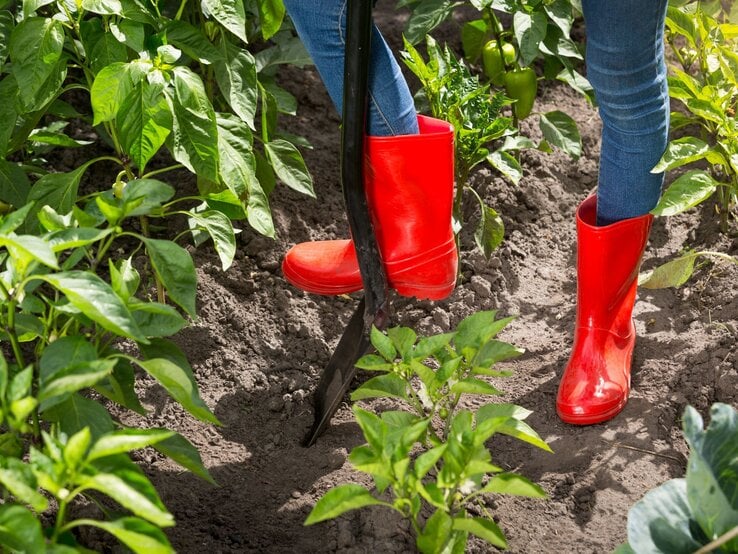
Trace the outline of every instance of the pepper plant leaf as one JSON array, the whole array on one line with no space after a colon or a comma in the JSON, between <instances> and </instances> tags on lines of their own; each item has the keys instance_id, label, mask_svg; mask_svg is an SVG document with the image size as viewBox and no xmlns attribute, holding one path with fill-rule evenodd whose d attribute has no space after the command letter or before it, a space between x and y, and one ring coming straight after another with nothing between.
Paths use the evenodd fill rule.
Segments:
<instances>
[{"instance_id":1,"label":"pepper plant leaf","mask_svg":"<svg viewBox=\"0 0 738 554\"><path fill-rule=\"evenodd\" d=\"M681 213L701 203L712 195L720 184L708 172L701 170L691 170L676 178L663 194L657 205L650 213L659 216L669 216Z\"/></svg>"},{"instance_id":2,"label":"pepper plant leaf","mask_svg":"<svg viewBox=\"0 0 738 554\"><path fill-rule=\"evenodd\" d=\"M104 530L116 537L119 541L127 546L136 554L169 554L174 552L164 532L154 525L142 519L134 517L127 517L109 521L102 521L87 519L83 520L84 524Z\"/></svg>"},{"instance_id":3,"label":"pepper plant leaf","mask_svg":"<svg viewBox=\"0 0 738 554\"><path fill-rule=\"evenodd\" d=\"M14 551L23 552L44 552L46 548L45 541L40 522L33 513L26 508L16 504L5 504L0 507L0 544Z\"/></svg>"},{"instance_id":4,"label":"pepper plant leaf","mask_svg":"<svg viewBox=\"0 0 738 554\"><path fill-rule=\"evenodd\" d=\"M371 505L379 505L386 504L373 497L369 491L360 485L352 484L346 484L334 488L329 491L317 502L305 522L305 525L310 525L334 518L348 511Z\"/></svg>"},{"instance_id":5,"label":"pepper plant leaf","mask_svg":"<svg viewBox=\"0 0 738 554\"><path fill-rule=\"evenodd\" d=\"M168 240L140 237L146 246L152 265L157 276L161 281L172 300L194 318L196 314L196 295L197 281L193 259L185 249L173 242Z\"/></svg>"}]
</instances>

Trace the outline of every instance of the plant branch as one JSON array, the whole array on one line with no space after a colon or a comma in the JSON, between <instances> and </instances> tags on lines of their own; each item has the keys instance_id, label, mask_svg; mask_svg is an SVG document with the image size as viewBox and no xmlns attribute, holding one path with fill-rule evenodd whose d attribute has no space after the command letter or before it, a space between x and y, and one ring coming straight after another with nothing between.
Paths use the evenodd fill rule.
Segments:
<instances>
[{"instance_id":1,"label":"plant branch","mask_svg":"<svg viewBox=\"0 0 738 554\"><path fill-rule=\"evenodd\" d=\"M710 543L697 550L694 554L707 554L714 551L719 547L733 539L738 537L738 525Z\"/></svg>"}]
</instances>

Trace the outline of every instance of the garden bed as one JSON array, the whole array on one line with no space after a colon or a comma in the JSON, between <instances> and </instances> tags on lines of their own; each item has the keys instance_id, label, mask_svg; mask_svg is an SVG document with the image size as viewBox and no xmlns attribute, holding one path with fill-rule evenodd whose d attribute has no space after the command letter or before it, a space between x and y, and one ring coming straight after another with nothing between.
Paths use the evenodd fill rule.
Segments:
<instances>
[{"instance_id":1,"label":"garden bed","mask_svg":"<svg viewBox=\"0 0 738 554\"><path fill-rule=\"evenodd\" d=\"M596 111L566 85L546 82L536 106L537 111L563 110L576 120L583 138L583 157L575 161L561 153L523 152L524 179L516 187L484 168L473 175L473 184L505 220L506 240L489 261L477 252L471 236L462 236L462 282L449 299L435 303L397 297L393 323L415 327L420 335L448 331L470 313L484 309L518 317L501 336L527 352L508 366L516 375L495 384L506 393L503 399L534 411L528 421L551 446L553 454L497 437L490 444L494 463L532 478L551 495L547 501L498 496L488 500L514 552L609 552L625 540L627 511L647 490L686 471L686 446L680 431L680 416L688 403L704 414L714 401L738 405L738 377L735 344L738 322L737 267L706 265L681 289L641 290L634 314L639 335L633 367L633 391L626 409L610 423L582 428L565 425L556 418L554 401L559 376L568 356L575 316L575 207L596 187L599 125ZM308 137L315 149L304 152L319 197L313 200L280 186L270 199L278 234L275 242L244 228L234 266L224 274L216 254L205 248L195 254L199 280L198 320L173 338L192 362L203 398L224 425L216 428L192 420L152 380L144 382L144 405L152 411L144 424L176 429L196 444L218 488L182 471L152 450L137 455L178 524L168 534L179 552L413 552L414 540L399 515L377 508L353 512L333 522L305 528L302 524L313 505L332 485L354 481L368 484L365 477L351 469L346 454L363 439L346 403L339 410L330 428L313 448L299 446L312 421L311 393L357 301L355 297L327 298L306 294L288 285L279 271L281 256L295 242L347 236L339 179L339 120L314 70L289 68L282 83L298 98L298 117L283 120L290 132ZM710 204L683 216L656 219L643 267L653 267L675 255L688 238L690 246L736 254L738 241L719 235ZM380 2L376 16L391 45L397 50L404 16L388 2ZM489 551L489 547L471 541L471 551ZM535 136L538 127L524 122L524 131Z\"/></svg>"}]
</instances>

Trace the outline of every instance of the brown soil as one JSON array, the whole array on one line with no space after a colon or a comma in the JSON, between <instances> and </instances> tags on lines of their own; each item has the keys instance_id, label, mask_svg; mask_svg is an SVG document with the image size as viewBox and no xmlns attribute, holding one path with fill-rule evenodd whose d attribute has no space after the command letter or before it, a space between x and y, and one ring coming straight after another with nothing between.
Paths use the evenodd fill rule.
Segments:
<instances>
[{"instance_id":1,"label":"brown soil","mask_svg":"<svg viewBox=\"0 0 738 554\"><path fill-rule=\"evenodd\" d=\"M516 376L496 384L506 392L504 399L535 411L528 421L556 452L551 455L515 441L496 438L489 444L495 463L529 477L547 489L549 500L496 497L487 499L509 541L512 553L609 552L626 539L627 509L649 489L684 473L686 446L680 430L680 415L689 403L705 414L713 401L738 404L735 339L738 319L737 268L707 264L681 290L641 291L635 314L639 338L634 359L633 391L626 409L610 423L587 427L566 426L555 417L554 398L560 372L566 360L574 321L575 277L574 209L596 187L599 123L596 111L566 86L548 82L536 107L542 112L560 108L576 119L584 139L584 154L577 162L560 153L524 152L525 179L516 188L486 168L473 176L473 183L504 217L506 241L489 262L476 251L469 233L463 234L462 283L448 300L436 303L397 298L393 323L413 326L420 334L447 331L472 312L488 308L519 317L503 332L504 339L526 349L526 354L510 365ZM199 319L175 338L192 361L203 397L222 423L222 427L205 426L185 415L159 387L146 382L145 405L152 410L146 425L171 427L185 434L199 449L219 488L184 473L156 453L144 452L142 462L178 523L168 535L179 552L414 552L414 541L402 519L382 509L356 511L329 523L306 528L302 524L316 500L332 486L347 482L369 483L366 477L350 469L346 454L363 440L346 402L326 433L312 449L299 446L312 421L311 393L357 301L355 297L328 298L309 295L290 287L280 274L280 259L290 245L304 240L347 236L338 172L339 122L314 70L289 70L286 86L299 98L299 116L282 120L291 132L306 136L315 148L304 155L316 181L317 201L279 186L271 201L279 236L275 242L244 228L234 268L222 273L216 255L204 249L197 253L200 280ZM645 262L646 269L669 259L686 243L693 247L736 253L738 244L718 235L711 205L683 216L656 220ZM392 2L381 2L376 17L393 47L397 48L405 15L394 11ZM536 117L524 123L525 133L538 137ZM494 550L472 541L471 552ZM459 30L450 26L449 41Z\"/></svg>"}]
</instances>

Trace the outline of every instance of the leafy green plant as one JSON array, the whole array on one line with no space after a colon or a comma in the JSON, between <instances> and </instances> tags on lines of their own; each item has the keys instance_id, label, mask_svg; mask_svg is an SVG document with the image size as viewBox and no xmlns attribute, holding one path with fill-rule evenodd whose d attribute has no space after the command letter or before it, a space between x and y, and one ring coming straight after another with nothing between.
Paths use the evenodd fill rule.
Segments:
<instances>
[{"instance_id":1,"label":"leafy green plant","mask_svg":"<svg viewBox=\"0 0 738 554\"><path fill-rule=\"evenodd\" d=\"M716 403L711 408L711 421L706 429L700 414L690 406L686 408L683 419L683 430L690 448L686 477L671 480L649 492L630 509L628 517L628 543L615 550L617 554L643 553L686 554L715 552L726 553L738 553L738 412L728 404Z\"/></svg>"},{"instance_id":2,"label":"leafy green plant","mask_svg":"<svg viewBox=\"0 0 738 554\"><path fill-rule=\"evenodd\" d=\"M504 225L498 213L491 207L486 205L480 196L468 183L472 169L485 161L517 185L522 176L522 168L514 154L522 148L533 147L533 142L516 134L511 118L501 115L501 109L511 101L500 91L491 91L488 84L482 84L462 60L457 59L448 47L441 48L432 37L427 36L428 62L406 39L405 50L401 54L406 64L421 82L422 88L418 95L419 107L427 109L436 117L450 122L455 128L455 170L456 188L453 213L456 232L462 228L464 191L472 193L480 205L481 219L474 236L478 247L488 258L503 239ZM571 152L580 152L581 142L576 126L567 115L557 111L540 117L548 143L540 147L547 148L549 143Z\"/></svg>"},{"instance_id":3,"label":"leafy green plant","mask_svg":"<svg viewBox=\"0 0 738 554\"><path fill-rule=\"evenodd\" d=\"M692 207L717 193L721 230L727 233L730 215L733 214L738 190L738 128L736 114L738 101L738 22L729 22L720 4L697 2L678 7L670 5L667 16L668 41L680 66L671 68L674 74L669 80L670 95L682 103L688 113L672 113L672 129L697 129L697 136L689 135L671 141L664 156L653 171L661 172L703 160L709 163L708 169L696 169L681 176L671 185L654 211L658 215L674 215Z\"/></svg>"},{"instance_id":4,"label":"leafy green plant","mask_svg":"<svg viewBox=\"0 0 738 554\"><path fill-rule=\"evenodd\" d=\"M423 552L463 552L470 533L500 548L507 547L504 535L485 506L482 496L494 493L544 497L546 493L541 488L523 477L493 465L491 453L484 444L496 433L506 434L548 451L550 447L523 421L531 412L511 404L487 404L473 411L459 407L463 395L500 395L500 391L480 376L505 377L510 372L492 369L494 364L520 355L522 350L494 338L513 318L496 319L496 312L479 312L463 320L454 332L419 339L411 329L399 327L388 330L386 335L373 328L371 340L378 353L364 356L356 366L381 374L366 382L351 395L354 401L378 398L392 398L402 402L408 411L385 411L380 416L354 405L354 412L367 444L354 448L349 457L352 466L374 478L376 493L354 484L342 485L331 490L319 500L306 521L307 525L334 518L350 510L370 505L381 505L395 510L410 521L416 534L417 547Z\"/></svg>"},{"instance_id":5,"label":"leafy green plant","mask_svg":"<svg viewBox=\"0 0 738 554\"><path fill-rule=\"evenodd\" d=\"M151 178L129 182L117 196L112 190L94 194L80 207L74 204L68 213L60 214L47 205L33 214L33 203L0 218L0 337L13 353L10 362L0 355L0 483L7 499L2 512L8 519L5 527L0 526L0 544L13 548L20 540L40 540L41 514L48 510L55 523L47 536L50 545L74 544L68 531L83 524L103 528L137 552L170 551L165 537L158 528L174 524L150 483L124 453L150 445L207 480L212 481L193 446L182 436L165 430L151 431L124 428L111 417L102 399L144 415L145 411L134 389L137 369L157 381L183 408L204 422L219 423L199 395L193 372L180 348L166 338L183 328L187 321L174 307L148 299L147 289L132 257L144 246L149 258L149 283L155 274L169 298L188 315L195 317L196 275L191 255L174 241L152 238L123 228L128 219L166 217L177 204L170 201L175 189ZM82 495L94 499L99 494L106 495L134 514L123 519L67 521L67 506ZM194 231L211 233L223 258L232 257L235 241L230 221L222 213L205 210L187 214L198 224ZM36 217L44 231L35 235L19 233L27 217ZM56 511L51 506L39 488L57 499ZM117 257L110 254L128 250L129 254ZM130 354L134 343L139 355Z\"/></svg>"},{"instance_id":6,"label":"leafy green plant","mask_svg":"<svg viewBox=\"0 0 738 554\"><path fill-rule=\"evenodd\" d=\"M665 153L652 172L657 173L694 164L700 164L697 168L688 170L673 181L652 213L662 216L669 216L681 213L715 196L720 217L720 230L726 234L729 230L730 219L735 219L736 199L738 195L738 120L735 113L738 107L738 22L730 22L720 3L686 3L679 1L669 6L667 14L667 39L680 66L671 67L672 75L669 79L670 96L682 103L687 112L673 112L671 116L671 131L681 130L685 135L670 142ZM643 285L654 288L681 285L692 275L697 258L726 259L738 264L737 259L718 252L698 251L688 252L659 268L654 278L652 274L644 276Z\"/></svg>"},{"instance_id":7,"label":"leafy green plant","mask_svg":"<svg viewBox=\"0 0 738 554\"><path fill-rule=\"evenodd\" d=\"M593 91L587 80L577 71L576 66L582 59L581 48L570 37L574 20L581 12L581 2L574 0L469 0L465 1L435 0L400 0L397 5L411 8L411 15L407 26L406 35L411 44L416 44L440 24L450 18L457 9L470 7L479 11L479 18L465 22L460 33L466 58L473 63L479 61L485 47L492 39L501 48L506 44L513 45L517 53L517 60L505 59L505 69L513 69L518 66L529 67L537 59L543 59L545 78L562 80L593 102ZM507 29L502 23L502 14L510 21Z\"/></svg>"},{"instance_id":8,"label":"leafy green plant","mask_svg":"<svg viewBox=\"0 0 738 554\"><path fill-rule=\"evenodd\" d=\"M0 81L0 175L0 200L19 208L29 199L63 210L55 201L60 194L30 184L24 173L47 174L33 144L67 147L80 145L62 131L64 120L87 119L113 150L112 155L87 162L107 160L117 164L124 179L145 178L183 167L197 174L201 193L215 209L222 209L235 218L245 217L256 230L271 237L275 233L267 200L277 178L305 194L313 194L311 179L293 139L278 133L277 113L295 113L296 100L275 83L274 72L281 63L306 63L309 59L290 30L280 32L285 11L280 1L182 2L174 14L167 6L128 0L102 1L94 0L82 2L10 2L10 11L0 12L0 35L7 37L7 46L0 50L0 70L7 75ZM89 95L88 113L79 113L62 99L77 90ZM89 164L53 177L62 189L80 180ZM164 146L177 163L146 172L150 161ZM274 42L254 56L243 44L260 37ZM38 124L49 117L55 121L51 126ZM25 162L19 165L8 160L20 158Z\"/></svg>"}]
</instances>

